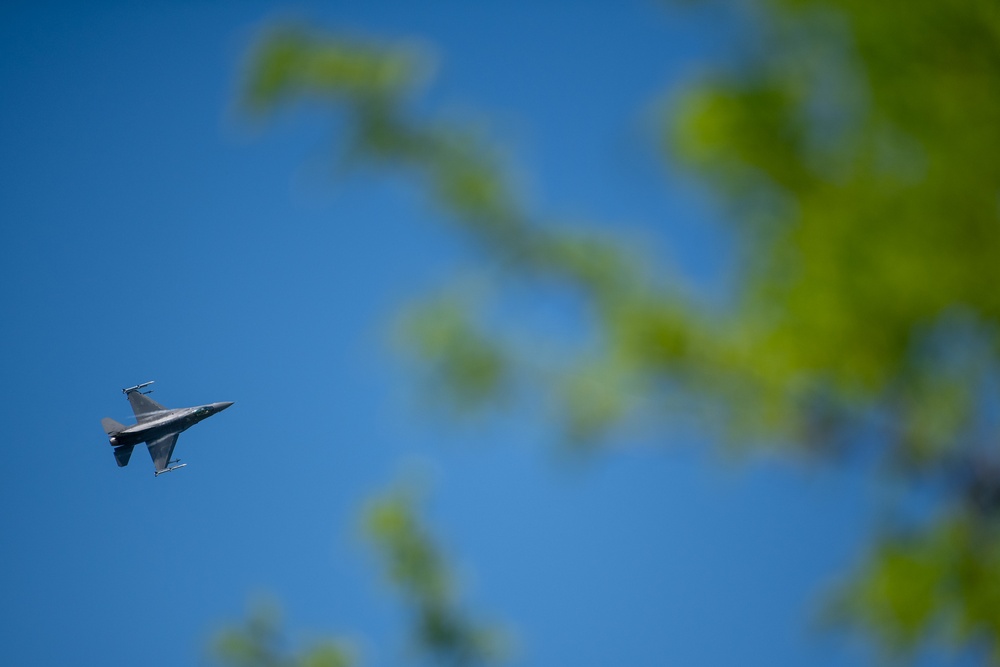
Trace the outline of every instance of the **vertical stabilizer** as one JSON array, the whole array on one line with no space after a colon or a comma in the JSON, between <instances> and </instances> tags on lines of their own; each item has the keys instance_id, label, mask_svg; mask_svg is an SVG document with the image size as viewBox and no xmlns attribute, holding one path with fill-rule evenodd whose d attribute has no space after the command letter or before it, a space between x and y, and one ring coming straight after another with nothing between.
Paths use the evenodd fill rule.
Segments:
<instances>
[{"instance_id":1,"label":"vertical stabilizer","mask_svg":"<svg viewBox=\"0 0 1000 667\"><path fill-rule=\"evenodd\" d=\"M126 426L110 418L105 418L101 420L103 428L108 435L113 435L126 429Z\"/></svg>"}]
</instances>

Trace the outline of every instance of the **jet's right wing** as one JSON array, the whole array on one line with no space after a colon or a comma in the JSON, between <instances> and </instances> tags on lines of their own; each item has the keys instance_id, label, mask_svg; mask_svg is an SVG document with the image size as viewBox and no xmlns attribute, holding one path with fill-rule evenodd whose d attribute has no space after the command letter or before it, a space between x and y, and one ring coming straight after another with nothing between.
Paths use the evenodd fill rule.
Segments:
<instances>
[{"instance_id":1,"label":"jet's right wing","mask_svg":"<svg viewBox=\"0 0 1000 667\"><path fill-rule=\"evenodd\" d=\"M153 461L156 473L164 471L167 467L179 436L179 433L175 433L153 440L147 441L147 446L150 454Z\"/></svg>"},{"instance_id":2,"label":"jet's right wing","mask_svg":"<svg viewBox=\"0 0 1000 667\"><path fill-rule=\"evenodd\" d=\"M128 395L128 399L138 423L146 422L156 418L159 414L166 410L166 408L139 391L129 391Z\"/></svg>"}]
</instances>

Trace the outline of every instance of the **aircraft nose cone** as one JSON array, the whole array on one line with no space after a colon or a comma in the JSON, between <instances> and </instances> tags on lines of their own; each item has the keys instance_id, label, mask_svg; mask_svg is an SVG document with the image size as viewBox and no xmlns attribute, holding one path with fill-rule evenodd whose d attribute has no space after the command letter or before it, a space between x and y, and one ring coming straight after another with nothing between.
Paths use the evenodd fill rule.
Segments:
<instances>
[{"instance_id":1,"label":"aircraft nose cone","mask_svg":"<svg viewBox=\"0 0 1000 667\"><path fill-rule=\"evenodd\" d=\"M216 409L220 412L225 409L233 405L234 402L220 402L215 404Z\"/></svg>"}]
</instances>

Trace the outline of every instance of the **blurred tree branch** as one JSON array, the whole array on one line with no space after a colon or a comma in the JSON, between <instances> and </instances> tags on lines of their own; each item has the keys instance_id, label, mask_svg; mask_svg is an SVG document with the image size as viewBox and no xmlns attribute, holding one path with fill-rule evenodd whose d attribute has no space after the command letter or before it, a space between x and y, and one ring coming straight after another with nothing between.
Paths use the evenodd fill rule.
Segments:
<instances>
[{"instance_id":1,"label":"blurred tree branch","mask_svg":"<svg viewBox=\"0 0 1000 667\"><path fill-rule=\"evenodd\" d=\"M419 514L419 499L410 487L398 486L372 499L363 516L364 531L383 568L386 579L402 600L412 620L411 657L415 663L445 667L473 667L499 662L504 650L502 638L495 628L485 623L473 620L471 613L458 604L452 570ZM295 650L283 631L280 614L275 607L260 605L251 609L242 625L225 628L216 635L211 647L211 657L226 667L350 667L360 663L346 641L322 641L304 650Z\"/></svg>"},{"instance_id":2,"label":"blurred tree branch","mask_svg":"<svg viewBox=\"0 0 1000 667\"><path fill-rule=\"evenodd\" d=\"M500 638L494 630L484 624L472 621L456 602L451 572L437 547L413 509L416 503L413 492L398 490L374 500L365 514L365 531L381 554L387 577L403 598L410 610L414 630L413 645L418 655L429 663L454 667L470 667L495 661L499 658L502 650Z\"/></svg>"},{"instance_id":3,"label":"blurred tree branch","mask_svg":"<svg viewBox=\"0 0 1000 667\"><path fill-rule=\"evenodd\" d=\"M321 641L306 650L297 652L290 648L291 641L284 635L280 614L275 606L258 605L250 611L242 625L227 627L216 634L211 646L211 657L216 661L229 667L350 667L355 663L345 642Z\"/></svg>"}]
</instances>

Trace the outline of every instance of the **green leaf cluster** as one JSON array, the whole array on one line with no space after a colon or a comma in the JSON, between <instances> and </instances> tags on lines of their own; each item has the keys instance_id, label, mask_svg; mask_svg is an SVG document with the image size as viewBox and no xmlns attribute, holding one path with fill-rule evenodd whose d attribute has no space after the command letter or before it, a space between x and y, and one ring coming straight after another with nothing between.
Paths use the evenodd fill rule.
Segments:
<instances>
[{"instance_id":1,"label":"green leaf cluster","mask_svg":"<svg viewBox=\"0 0 1000 667\"><path fill-rule=\"evenodd\" d=\"M290 647L290 643L283 633L280 615L274 606L260 605L251 610L242 625L228 627L216 633L211 648L211 656L215 662L232 667L350 667L355 663L346 642L323 640L299 652Z\"/></svg>"},{"instance_id":2,"label":"green leaf cluster","mask_svg":"<svg viewBox=\"0 0 1000 667\"><path fill-rule=\"evenodd\" d=\"M503 656L504 646L500 635L492 625L474 619L472 613L458 603L452 570L420 514L419 500L411 488L400 486L374 498L363 514L364 534L370 543L392 589L401 599L409 617L408 625L412 630L408 662L445 667L473 667L499 662ZM273 606L259 605L251 609L242 624L225 628L217 633L210 648L213 661L227 667L351 667L362 663L347 640L323 640L299 649L285 634L279 612Z\"/></svg>"},{"instance_id":3,"label":"green leaf cluster","mask_svg":"<svg viewBox=\"0 0 1000 667\"><path fill-rule=\"evenodd\" d=\"M861 623L879 635L888 654L898 659L907 655L915 648L939 641L955 648L982 645L989 646L991 663L1000 660L995 638L1000 634L1000 616L996 613L1000 605L1000 537L995 526L987 528L960 514L953 514L920 531L898 532L882 538L873 556L861 569L850 586L840 591L829 611L834 620Z\"/></svg>"},{"instance_id":4,"label":"green leaf cluster","mask_svg":"<svg viewBox=\"0 0 1000 667\"><path fill-rule=\"evenodd\" d=\"M809 411L819 408L825 433L833 429L848 446L875 449L908 490L932 483L942 508L915 526L890 525L848 588L845 619L904 655L925 645L943 625L943 636L960 645L983 641L999 662L1000 572L996 558L997 490L997 395L1000 295L1000 5L989 1L870 3L848 0L775 0L752 4L759 22L738 66L709 76L682 97L664 120L664 145L718 191L746 253L737 323L750 325L742 335L753 365L770 388L785 396L780 421L809 428Z\"/></svg>"},{"instance_id":5,"label":"green leaf cluster","mask_svg":"<svg viewBox=\"0 0 1000 667\"><path fill-rule=\"evenodd\" d=\"M371 504L365 516L366 531L382 557L388 578L407 604L411 614L414 635L412 644L421 658L437 664L461 667L489 663L500 657L501 647L499 638L493 630L485 624L474 622L456 601L451 573L437 546L414 511L415 501L411 492L397 491L381 497Z\"/></svg>"}]
</instances>

